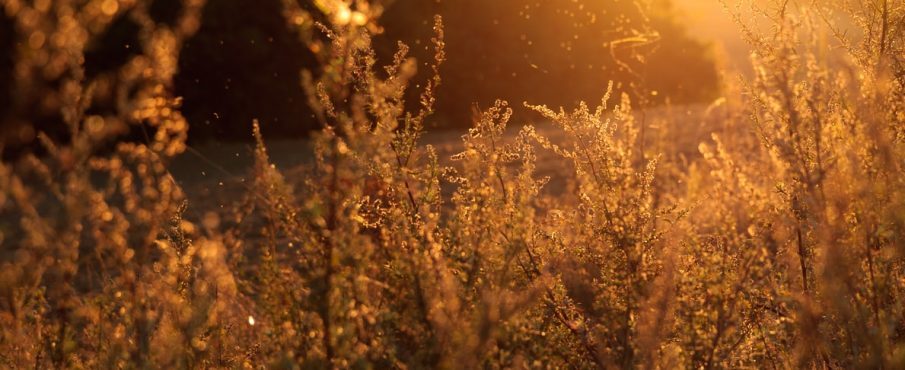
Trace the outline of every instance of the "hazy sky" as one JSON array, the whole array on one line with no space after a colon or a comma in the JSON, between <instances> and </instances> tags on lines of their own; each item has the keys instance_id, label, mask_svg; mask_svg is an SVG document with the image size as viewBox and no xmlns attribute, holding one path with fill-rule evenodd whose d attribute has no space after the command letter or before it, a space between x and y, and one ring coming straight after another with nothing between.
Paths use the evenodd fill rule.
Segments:
<instances>
[{"instance_id":1,"label":"hazy sky","mask_svg":"<svg viewBox=\"0 0 905 370\"><path fill-rule=\"evenodd\" d=\"M718 51L718 55L723 53L728 67L733 68L746 67L748 49L746 44L742 38L737 26L720 0L673 0L680 17L686 19L685 23L692 35L702 41L714 43ZM733 4L734 0L727 0L726 3Z\"/></svg>"}]
</instances>

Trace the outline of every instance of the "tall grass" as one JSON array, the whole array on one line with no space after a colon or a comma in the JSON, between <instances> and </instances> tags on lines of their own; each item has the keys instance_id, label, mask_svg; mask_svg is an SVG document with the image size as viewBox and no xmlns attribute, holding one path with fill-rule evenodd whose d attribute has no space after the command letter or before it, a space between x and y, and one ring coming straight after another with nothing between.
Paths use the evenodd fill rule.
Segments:
<instances>
[{"instance_id":1,"label":"tall grass","mask_svg":"<svg viewBox=\"0 0 905 370\"><path fill-rule=\"evenodd\" d=\"M479 368L741 368L905 368L905 243L905 147L905 6L895 1L835 3L819 7L787 1L761 7L759 24L738 23L749 37L756 74L733 87L706 114L714 133L693 148L647 144L651 122L633 110L629 96L608 88L599 104L556 109L526 104L558 130L550 138L529 124L510 135L511 106L502 100L475 112L473 126L462 138L462 151L447 161L421 139L434 106L445 56L442 18L434 19L433 61L418 64L401 42L394 59L381 67L371 44L383 8L377 2L316 1L313 10L284 0L286 22L316 55L322 70L300 73L321 130L312 135L315 161L294 179L273 165L259 127L254 123L255 163L244 197L230 208L198 220L184 215L193 207L166 168L185 149L188 126L171 91L180 45L198 26L201 1L183 0L182 16L173 24L155 23L148 14L149 2L83 1L27 2L4 0L22 41L17 52L16 85L50 109L58 110L70 133L64 141L40 136L45 153L0 164L0 363L3 367L146 368ZM141 25L141 49L113 74L85 77L83 62L86 42L124 13ZM556 157L564 186L546 192L550 178L537 175L538 157ZM659 118L660 137L682 136L682 116ZM432 75L418 92L409 89L420 64ZM118 141L130 127L146 133L144 142ZM858 26L857 37L843 31L848 25ZM404 100L418 95L416 109ZM837 23L840 8L849 20Z\"/></svg>"}]
</instances>

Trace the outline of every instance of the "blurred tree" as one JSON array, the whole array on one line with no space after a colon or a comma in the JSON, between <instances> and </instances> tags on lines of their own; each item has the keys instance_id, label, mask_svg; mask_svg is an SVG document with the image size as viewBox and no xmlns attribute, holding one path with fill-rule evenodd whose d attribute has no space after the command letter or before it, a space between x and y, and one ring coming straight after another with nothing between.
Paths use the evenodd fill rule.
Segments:
<instances>
[{"instance_id":1,"label":"blurred tree","mask_svg":"<svg viewBox=\"0 0 905 370\"><path fill-rule=\"evenodd\" d=\"M632 1L516 0L498 1L476 0L391 0L382 21L386 32L375 39L381 63L391 61L398 39L410 45L422 68L430 59L431 20L434 13L445 16L448 61L443 67L437 114L432 118L434 126L469 126L472 104L486 105L498 98L512 100L518 108L523 101L566 106L580 100L596 101L610 79L622 84L623 89L646 98L641 103L655 104L667 99L681 103L705 100L716 94L717 78L706 46L690 38L674 15L669 0ZM314 57L287 26L280 0L258 0L252 4L242 0L216 0L206 5L200 30L184 44L179 63L180 72L175 81L175 94L184 97L183 112L191 124L190 139L248 139L252 118L259 118L265 135L301 136L316 126L300 84L299 71L316 68ZM10 136L13 115L30 117L35 128L52 133L59 131L59 112L31 112L41 106L19 102L30 111L10 114L14 88L11 77L15 29L4 19L0 23L0 118L4 127L0 135ZM88 78L115 70L133 55L138 26L125 14L94 40L86 50L85 67ZM181 12L178 0L154 0L150 14L158 21L174 20ZM317 13L310 0L299 0L305 8ZM417 96L411 96L409 102L417 104ZM101 100L94 109L105 109Z\"/></svg>"},{"instance_id":2,"label":"blurred tree","mask_svg":"<svg viewBox=\"0 0 905 370\"><path fill-rule=\"evenodd\" d=\"M425 20L431 12L443 14L447 27L448 61L443 69L444 85L440 88L439 117L443 125L469 125L469 106L474 103L488 104L498 97L518 103L525 101L557 105L571 105L580 100L597 101L609 80L622 84L622 88L636 95L644 95L644 102L650 104L662 103L666 99L680 103L694 102L713 98L717 89L717 75L706 45L690 38L676 18L669 0L646 2L626 0L591 1L553 0L540 2L531 0L488 1L476 0L438 1L396 0L385 16L386 40L410 40L417 45L425 45L431 31ZM421 59L427 59L429 51L415 47Z\"/></svg>"},{"instance_id":3,"label":"blurred tree","mask_svg":"<svg viewBox=\"0 0 905 370\"><path fill-rule=\"evenodd\" d=\"M659 33L660 39L646 63L641 66L650 90L661 93L653 100L658 103L667 98L678 103L705 102L715 98L718 92L718 77L711 49L706 45L690 37L686 29L675 17L676 13L670 0L656 0L651 10L651 27Z\"/></svg>"}]
</instances>

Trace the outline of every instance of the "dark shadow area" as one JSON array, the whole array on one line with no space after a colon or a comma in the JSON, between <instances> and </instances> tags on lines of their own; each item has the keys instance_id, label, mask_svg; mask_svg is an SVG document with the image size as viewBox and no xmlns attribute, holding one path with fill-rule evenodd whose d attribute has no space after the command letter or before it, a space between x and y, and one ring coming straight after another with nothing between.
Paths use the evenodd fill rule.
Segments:
<instances>
[{"instance_id":1,"label":"dark shadow area","mask_svg":"<svg viewBox=\"0 0 905 370\"><path fill-rule=\"evenodd\" d=\"M9 122L12 108L12 92L14 76L14 67L16 55L16 36L14 22L5 12L0 12L0 121L3 125L0 129L0 139L15 134Z\"/></svg>"},{"instance_id":2,"label":"dark shadow area","mask_svg":"<svg viewBox=\"0 0 905 370\"><path fill-rule=\"evenodd\" d=\"M180 72L175 81L175 94L184 98L183 112L191 124L191 139L250 140L252 119L259 118L264 134L301 136L316 127L300 82L300 70L314 67L314 57L289 29L281 13L281 3L277 0L257 0L252 7L242 0L219 0L208 3L203 14L202 25L197 34L185 43L180 58Z\"/></svg>"}]
</instances>

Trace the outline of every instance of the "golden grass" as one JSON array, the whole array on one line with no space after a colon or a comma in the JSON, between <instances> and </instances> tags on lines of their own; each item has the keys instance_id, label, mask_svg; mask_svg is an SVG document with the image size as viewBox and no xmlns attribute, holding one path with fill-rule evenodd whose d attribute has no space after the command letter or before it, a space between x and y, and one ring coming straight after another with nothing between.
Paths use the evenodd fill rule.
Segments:
<instances>
[{"instance_id":1,"label":"golden grass","mask_svg":"<svg viewBox=\"0 0 905 370\"><path fill-rule=\"evenodd\" d=\"M197 28L201 0L183 0L186 11L174 25L157 24L147 16L147 1L2 1L5 11L15 17L18 33L28 39L17 59L17 83L42 93L65 120L72 140L58 143L42 135L46 155L27 155L0 167L0 366L12 368L509 368L905 368L905 176L905 5L891 0L864 7L835 1L863 31L857 39L833 33L828 13L789 0L765 8L761 33L742 23L752 45L755 77L725 87L724 96L704 112L709 136L699 141L680 114L648 115L634 111L628 95L607 89L601 103L567 110L527 105L559 130L553 141L528 124L514 136L505 134L512 110L505 101L475 112L474 126L462 138L462 151L447 161L421 139L445 58L442 19L435 19L434 59L416 111L408 111L403 98L417 69L404 44L388 67L378 67L370 40L379 30L380 7L326 0L313 2L328 19L322 25L294 1L284 1L286 20L317 55L324 73L302 75L321 129L312 136L315 161L291 182L272 163L257 124L254 168L242 196L227 208L194 210L202 218L183 217L193 207L167 170L172 158L185 150L188 125L179 112L180 100L170 93L180 43ZM142 25L142 50L117 73L86 81L81 71L86 41L104 29L118 12L129 12ZM558 188L544 193L549 178L537 176L538 156L558 158ZM121 128L138 126L149 132L145 143L117 142ZM88 114L92 98L116 96L112 111Z\"/></svg>"}]
</instances>

